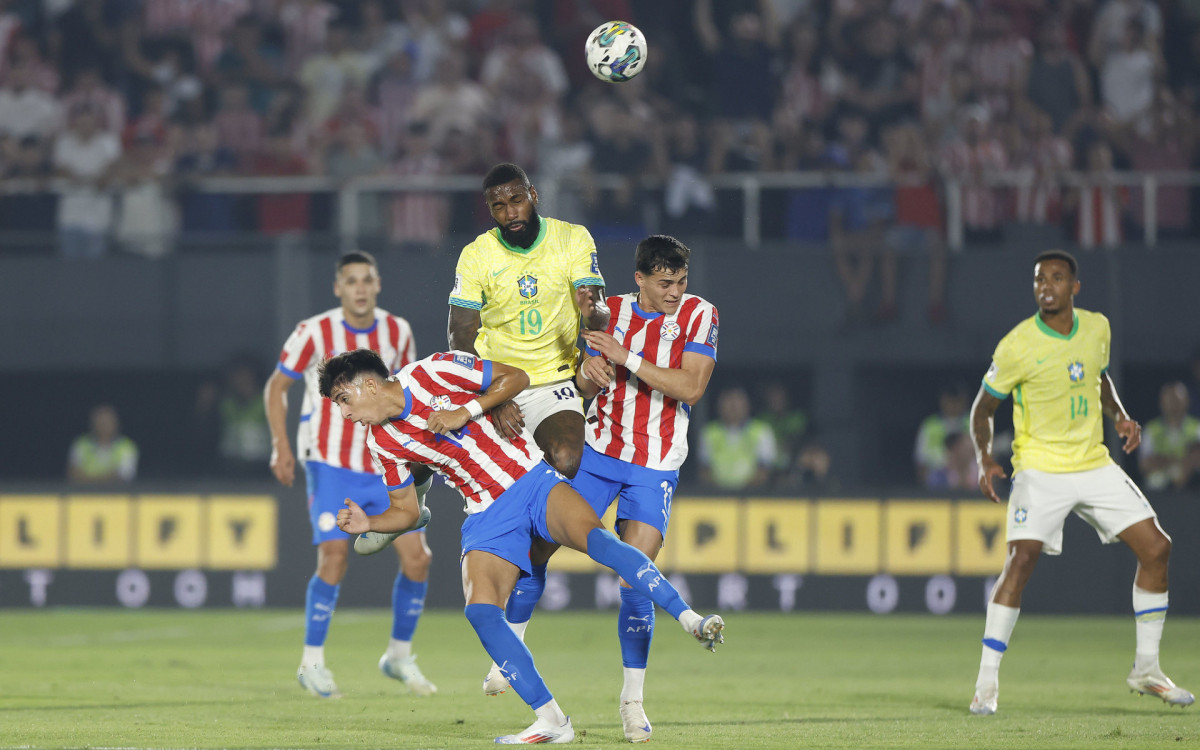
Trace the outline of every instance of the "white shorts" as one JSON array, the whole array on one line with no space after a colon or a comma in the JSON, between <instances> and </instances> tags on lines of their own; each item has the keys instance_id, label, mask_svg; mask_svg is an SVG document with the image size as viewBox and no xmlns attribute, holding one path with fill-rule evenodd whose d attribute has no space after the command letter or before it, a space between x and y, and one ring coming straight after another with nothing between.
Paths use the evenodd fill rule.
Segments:
<instances>
[{"instance_id":1,"label":"white shorts","mask_svg":"<svg viewBox=\"0 0 1200 750\"><path fill-rule=\"evenodd\" d=\"M541 423L552 414L564 411L573 411L583 416L583 400L576 389L573 379L563 380L527 388L513 399L520 408L524 416L525 429L534 434Z\"/></svg>"},{"instance_id":2,"label":"white shorts","mask_svg":"<svg viewBox=\"0 0 1200 750\"><path fill-rule=\"evenodd\" d=\"M1092 470L1067 473L1052 473L1035 470L1023 470L1016 475L1008 504L1007 541L1032 540L1042 541L1045 554L1058 555L1062 550L1063 525L1069 513L1073 512L1093 527L1104 544L1113 543L1121 532L1138 522L1156 516L1146 497L1119 466L1112 464Z\"/></svg>"}]
</instances>

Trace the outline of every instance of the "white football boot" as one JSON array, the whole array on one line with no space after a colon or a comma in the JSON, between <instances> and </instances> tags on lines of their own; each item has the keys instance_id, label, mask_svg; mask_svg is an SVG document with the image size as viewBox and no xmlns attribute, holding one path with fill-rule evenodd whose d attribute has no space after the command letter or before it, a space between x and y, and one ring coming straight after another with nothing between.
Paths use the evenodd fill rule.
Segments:
<instances>
[{"instance_id":1,"label":"white football boot","mask_svg":"<svg viewBox=\"0 0 1200 750\"><path fill-rule=\"evenodd\" d=\"M353 545L356 553L362 556L371 555L377 553L390 546L395 539L401 535L401 533L379 532L368 531L358 535L355 540Z\"/></svg>"},{"instance_id":2,"label":"white football boot","mask_svg":"<svg viewBox=\"0 0 1200 750\"><path fill-rule=\"evenodd\" d=\"M437 686L427 679L415 663L416 654L404 658L389 659L386 653L380 659L378 665L381 672L387 677L398 680L405 684L412 693L421 696L430 696L437 692Z\"/></svg>"},{"instance_id":3,"label":"white football boot","mask_svg":"<svg viewBox=\"0 0 1200 750\"><path fill-rule=\"evenodd\" d=\"M563 744L572 742L576 736L569 716L562 726L555 726L549 721L539 719L519 734L496 737L494 741L497 744Z\"/></svg>"},{"instance_id":4,"label":"white football boot","mask_svg":"<svg viewBox=\"0 0 1200 750\"><path fill-rule=\"evenodd\" d=\"M998 705L998 683L993 683L986 686L977 686L969 709L971 714L978 715L992 715L996 713Z\"/></svg>"},{"instance_id":5,"label":"white football boot","mask_svg":"<svg viewBox=\"0 0 1200 750\"><path fill-rule=\"evenodd\" d=\"M623 725L625 737L630 743L639 743L649 741L651 737L652 727L644 711L642 701L622 701L619 709Z\"/></svg>"},{"instance_id":6,"label":"white football boot","mask_svg":"<svg viewBox=\"0 0 1200 750\"><path fill-rule=\"evenodd\" d=\"M491 697L497 696L506 692L509 687L509 683L501 671L499 666L493 662L489 671L483 683L482 689L485 695Z\"/></svg>"},{"instance_id":7,"label":"white football boot","mask_svg":"<svg viewBox=\"0 0 1200 750\"><path fill-rule=\"evenodd\" d=\"M1158 697L1169 705L1184 707L1193 704L1195 699L1192 693L1175 685L1160 669L1154 669L1139 673L1136 669L1129 674L1126 681L1131 690L1143 695L1152 695Z\"/></svg>"},{"instance_id":8,"label":"white football boot","mask_svg":"<svg viewBox=\"0 0 1200 750\"><path fill-rule=\"evenodd\" d=\"M722 617L714 614L703 618L692 630L692 635L708 650L715 651L716 645L724 643L723 633L724 623Z\"/></svg>"},{"instance_id":9,"label":"white football boot","mask_svg":"<svg viewBox=\"0 0 1200 750\"><path fill-rule=\"evenodd\" d=\"M312 667L300 667L297 673L297 678L301 686L313 695L323 698L339 698L343 696L335 684L331 671L323 665L319 665Z\"/></svg>"}]
</instances>

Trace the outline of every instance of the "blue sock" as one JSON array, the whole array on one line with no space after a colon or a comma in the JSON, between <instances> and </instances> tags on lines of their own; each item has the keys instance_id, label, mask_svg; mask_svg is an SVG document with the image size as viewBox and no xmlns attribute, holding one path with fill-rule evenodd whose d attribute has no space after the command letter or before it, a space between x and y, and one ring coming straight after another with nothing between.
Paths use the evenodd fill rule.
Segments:
<instances>
[{"instance_id":1,"label":"blue sock","mask_svg":"<svg viewBox=\"0 0 1200 750\"><path fill-rule=\"evenodd\" d=\"M532 575L526 576L521 576L508 600L505 612L506 620L510 623L521 623L530 621L534 609L544 591L546 579L547 564L532 566Z\"/></svg>"},{"instance_id":2,"label":"blue sock","mask_svg":"<svg viewBox=\"0 0 1200 750\"><path fill-rule=\"evenodd\" d=\"M623 667L645 669L647 665L655 621L655 612L653 603L643 595L629 588L620 587L621 602L618 621L618 634L622 656Z\"/></svg>"},{"instance_id":3,"label":"blue sock","mask_svg":"<svg viewBox=\"0 0 1200 750\"><path fill-rule=\"evenodd\" d=\"M530 707L536 709L552 700L552 696L534 665L533 658L529 650L509 627L500 608L489 604L468 604L465 608L465 614L488 654L500 668L512 688Z\"/></svg>"},{"instance_id":4,"label":"blue sock","mask_svg":"<svg viewBox=\"0 0 1200 750\"><path fill-rule=\"evenodd\" d=\"M653 562L639 550L621 541L610 532L602 528L594 528L587 536L587 552L590 558L614 570L637 591L668 612L676 619L689 608L674 587L658 569Z\"/></svg>"},{"instance_id":5,"label":"blue sock","mask_svg":"<svg viewBox=\"0 0 1200 750\"><path fill-rule=\"evenodd\" d=\"M314 574L311 579L307 588L306 601L306 613L305 646L323 646L327 636L330 620L334 611L340 586L327 583Z\"/></svg>"},{"instance_id":6,"label":"blue sock","mask_svg":"<svg viewBox=\"0 0 1200 750\"><path fill-rule=\"evenodd\" d=\"M406 577L402 571L397 574L394 582L392 602L393 610L393 618L392 638L402 641L411 641L419 619L423 611L427 588L427 581L414 581Z\"/></svg>"}]
</instances>

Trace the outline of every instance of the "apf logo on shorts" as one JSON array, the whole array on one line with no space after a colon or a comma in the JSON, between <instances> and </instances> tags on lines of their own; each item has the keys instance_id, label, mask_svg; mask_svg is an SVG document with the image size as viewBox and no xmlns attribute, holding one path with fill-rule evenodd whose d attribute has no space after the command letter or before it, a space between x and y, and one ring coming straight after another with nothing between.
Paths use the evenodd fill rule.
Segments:
<instances>
[{"instance_id":1,"label":"apf logo on shorts","mask_svg":"<svg viewBox=\"0 0 1200 750\"><path fill-rule=\"evenodd\" d=\"M1014 512L1013 518L1016 525L1021 526L1025 524L1028 519L1028 510L1023 507L1017 507Z\"/></svg>"}]
</instances>

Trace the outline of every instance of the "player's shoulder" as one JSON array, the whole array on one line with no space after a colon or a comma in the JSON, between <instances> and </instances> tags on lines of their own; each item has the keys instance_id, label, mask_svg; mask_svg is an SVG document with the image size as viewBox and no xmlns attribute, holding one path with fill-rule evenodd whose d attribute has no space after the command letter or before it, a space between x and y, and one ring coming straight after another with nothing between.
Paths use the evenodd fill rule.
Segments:
<instances>
[{"instance_id":1,"label":"player's shoulder","mask_svg":"<svg viewBox=\"0 0 1200 750\"><path fill-rule=\"evenodd\" d=\"M498 238L496 229L491 229L480 234L471 242L464 246L460 254L460 259L468 259L481 256L485 256L489 253L502 249L502 246Z\"/></svg>"},{"instance_id":2,"label":"player's shoulder","mask_svg":"<svg viewBox=\"0 0 1200 750\"><path fill-rule=\"evenodd\" d=\"M1098 330L1105 330L1110 328L1110 324L1109 320L1104 314L1099 312L1076 308L1075 312L1078 318L1081 330L1085 327Z\"/></svg>"},{"instance_id":3,"label":"player's shoulder","mask_svg":"<svg viewBox=\"0 0 1200 750\"><path fill-rule=\"evenodd\" d=\"M335 322L342 319L343 312L340 306L313 315L303 319L297 323L296 330L315 329L325 322Z\"/></svg>"},{"instance_id":4,"label":"player's shoulder","mask_svg":"<svg viewBox=\"0 0 1200 750\"><path fill-rule=\"evenodd\" d=\"M401 332L411 331L411 326L408 320L403 317L390 312L385 309L376 307L375 314L377 320L390 324L394 324L398 326Z\"/></svg>"},{"instance_id":5,"label":"player's shoulder","mask_svg":"<svg viewBox=\"0 0 1200 750\"><path fill-rule=\"evenodd\" d=\"M1037 323L1037 315L1035 314L1022 320L1007 332L1000 340L997 349L1002 349L1015 346L1019 346L1038 334L1039 330Z\"/></svg>"},{"instance_id":6,"label":"player's shoulder","mask_svg":"<svg viewBox=\"0 0 1200 750\"><path fill-rule=\"evenodd\" d=\"M547 238L553 238L555 246L564 249L578 248L581 244L594 247L594 241L588 229L582 225L572 223L550 217L541 217L547 226Z\"/></svg>"},{"instance_id":7,"label":"player's shoulder","mask_svg":"<svg viewBox=\"0 0 1200 750\"><path fill-rule=\"evenodd\" d=\"M715 305L702 297L695 295L685 293L681 299L681 310L686 310L692 314L703 313L710 311L716 315L717 309Z\"/></svg>"}]
</instances>

